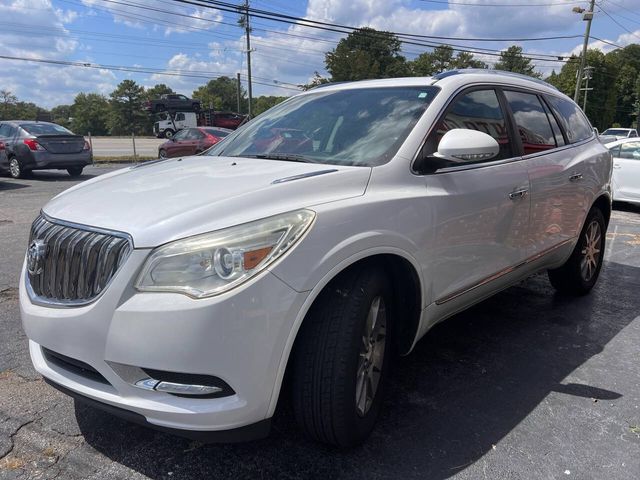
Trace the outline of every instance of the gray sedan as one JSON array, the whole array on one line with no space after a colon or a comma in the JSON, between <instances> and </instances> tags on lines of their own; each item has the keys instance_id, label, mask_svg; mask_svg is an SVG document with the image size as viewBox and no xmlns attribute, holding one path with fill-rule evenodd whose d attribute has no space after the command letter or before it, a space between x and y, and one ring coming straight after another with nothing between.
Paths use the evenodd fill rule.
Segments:
<instances>
[{"instance_id":1,"label":"gray sedan","mask_svg":"<svg viewBox=\"0 0 640 480\"><path fill-rule=\"evenodd\" d=\"M4 145L4 150L7 158L4 162L0 153L0 169L8 170L9 174L14 178L20 178L30 171L38 169L60 169L67 170L70 175L74 177L80 176L85 166L91 164L93 160L92 153L89 143L80 135L76 135L67 129L55 123L30 121L16 121L0 121L0 140Z\"/></svg>"}]
</instances>

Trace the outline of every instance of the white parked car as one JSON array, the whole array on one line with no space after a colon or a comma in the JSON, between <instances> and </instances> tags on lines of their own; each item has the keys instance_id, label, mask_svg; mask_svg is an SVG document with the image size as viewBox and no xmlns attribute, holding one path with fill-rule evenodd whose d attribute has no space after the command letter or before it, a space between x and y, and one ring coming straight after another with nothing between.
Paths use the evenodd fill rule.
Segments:
<instances>
[{"instance_id":1,"label":"white parked car","mask_svg":"<svg viewBox=\"0 0 640 480\"><path fill-rule=\"evenodd\" d=\"M629 138L606 144L606 146L613 155L613 171L612 180L613 200L637 204L640 204L640 138Z\"/></svg>"},{"instance_id":2,"label":"white parked car","mask_svg":"<svg viewBox=\"0 0 640 480\"><path fill-rule=\"evenodd\" d=\"M628 128L610 128L602 132L601 136L606 137L614 136L618 140L626 138L637 138L638 134L636 129Z\"/></svg>"},{"instance_id":3,"label":"white parked car","mask_svg":"<svg viewBox=\"0 0 640 480\"><path fill-rule=\"evenodd\" d=\"M119 170L79 184L51 200L34 223L20 285L20 307L34 365L49 383L69 394L147 425L198 438L237 440L267 435L287 371L297 420L311 438L344 447L362 442L375 426L392 352L406 354L435 324L535 273L547 269L553 286L568 294L586 294L595 284L601 267L610 208L611 154L596 138L586 117L570 99L543 82L516 75L482 71L453 71L426 78L388 79L322 86L286 100L235 132L205 155L179 158Z\"/></svg>"}]
</instances>

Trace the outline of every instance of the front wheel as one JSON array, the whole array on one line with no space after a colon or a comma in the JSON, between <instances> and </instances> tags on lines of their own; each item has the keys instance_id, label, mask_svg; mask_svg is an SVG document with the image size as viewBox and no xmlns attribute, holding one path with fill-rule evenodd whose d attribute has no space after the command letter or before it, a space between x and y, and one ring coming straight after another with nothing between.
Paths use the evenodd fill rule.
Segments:
<instances>
[{"instance_id":1,"label":"front wheel","mask_svg":"<svg viewBox=\"0 0 640 480\"><path fill-rule=\"evenodd\" d=\"M362 443L372 431L381 408L382 394L388 371L391 346L391 314L393 310L393 297L389 280L381 269L374 267L363 267L347 271L329 285L313 305L302 326L294 358L293 377L293 406L296 418L299 424L309 436L318 441L342 447L350 447Z\"/></svg>"},{"instance_id":2,"label":"front wheel","mask_svg":"<svg viewBox=\"0 0 640 480\"><path fill-rule=\"evenodd\" d=\"M171 139L174 135L174 131L171 129L165 129L163 133L164 138L169 139Z\"/></svg>"},{"instance_id":3,"label":"front wheel","mask_svg":"<svg viewBox=\"0 0 640 480\"><path fill-rule=\"evenodd\" d=\"M72 177L79 177L81 176L83 171L83 167L72 167L67 169L68 174Z\"/></svg>"},{"instance_id":4,"label":"front wheel","mask_svg":"<svg viewBox=\"0 0 640 480\"><path fill-rule=\"evenodd\" d=\"M168 156L166 150L162 149L160 149L159 152L159 158L164 159L168 158Z\"/></svg>"},{"instance_id":5,"label":"front wheel","mask_svg":"<svg viewBox=\"0 0 640 480\"><path fill-rule=\"evenodd\" d=\"M588 215L577 243L571 256L564 265L559 268L547 271L551 283L555 289L562 293L572 295L585 295L592 289L598 278L603 263L606 229L606 222L600 209L594 207Z\"/></svg>"}]
</instances>

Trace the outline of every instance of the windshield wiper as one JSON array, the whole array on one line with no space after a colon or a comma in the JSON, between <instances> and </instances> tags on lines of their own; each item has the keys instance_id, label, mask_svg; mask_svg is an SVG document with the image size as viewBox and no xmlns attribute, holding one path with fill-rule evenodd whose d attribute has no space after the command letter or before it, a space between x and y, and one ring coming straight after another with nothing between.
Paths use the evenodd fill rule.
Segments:
<instances>
[{"instance_id":1,"label":"windshield wiper","mask_svg":"<svg viewBox=\"0 0 640 480\"><path fill-rule=\"evenodd\" d=\"M271 153L269 154L265 154L247 155L247 157L263 159L279 160L286 161L306 163L321 163L317 161L301 155L295 154L289 154Z\"/></svg>"}]
</instances>

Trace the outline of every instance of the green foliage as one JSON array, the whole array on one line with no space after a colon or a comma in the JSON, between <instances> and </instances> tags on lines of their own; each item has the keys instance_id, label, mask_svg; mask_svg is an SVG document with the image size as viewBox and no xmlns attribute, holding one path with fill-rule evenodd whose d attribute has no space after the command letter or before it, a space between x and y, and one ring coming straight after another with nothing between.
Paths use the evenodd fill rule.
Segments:
<instances>
[{"instance_id":1,"label":"green foliage","mask_svg":"<svg viewBox=\"0 0 640 480\"><path fill-rule=\"evenodd\" d=\"M70 118L72 117L71 112L71 105L59 105L51 109L51 114L52 122L63 126L67 128L71 128L71 123Z\"/></svg>"},{"instance_id":2,"label":"green foliage","mask_svg":"<svg viewBox=\"0 0 640 480\"><path fill-rule=\"evenodd\" d=\"M512 45L506 50L501 52L500 59L494 66L495 70L500 70L518 73L530 76L535 78L539 78L542 76L538 73L534 71L535 67L532 63L531 59L527 58L522 55L522 47Z\"/></svg>"},{"instance_id":3,"label":"green foliage","mask_svg":"<svg viewBox=\"0 0 640 480\"><path fill-rule=\"evenodd\" d=\"M211 80L205 85L201 86L193 92L193 98L199 99L202 103L202 108L212 108L216 110L224 110L237 111L237 81L226 76L222 76L215 79ZM247 93L241 85L241 110L246 112L247 108Z\"/></svg>"},{"instance_id":4,"label":"green foliage","mask_svg":"<svg viewBox=\"0 0 640 480\"><path fill-rule=\"evenodd\" d=\"M261 96L254 99L253 112L254 115L258 115L287 99L289 97L273 96Z\"/></svg>"},{"instance_id":5,"label":"green foliage","mask_svg":"<svg viewBox=\"0 0 640 480\"><path fill-rule=\"evenodd\" d=\"M302 84L298 85L303 91L306 91L317 86L331 82L330 81L330 80L320 75L319 72L315 71L313 76L310 82L306 84Z\"/></svg>"},{"instance_id":6,"label":"green foliage","mask_svg":"<svg viewBox=\"0 0 640 480\"><path fill-rule=\"evenodd\" d=\"M37 120L41 115L49 113L44 109L40 108L36 104L29 102L18 101L17 97L11 92L7 90L0 90L0 120Z\"/></svg>"},{"instance_id":7,"label":"green foliage","mask_svg":"<svg viewBox=\"0 0 640 480\"><path fill-rule=\"evenodd\" d=\"M142 109L145 98L145 93L144 88L132 80L126 79L120 83L110 95L110 102L111 110L107 122L111 135L130 135L132 132L138 135L149 134L149 117Z\"/></svg>"},{"instance_id":8,"label":"green foliage","mask_svg":"<svg viewBox=\"0 0 640 480\"><path fill-rule=\"evenodd\" d=\"M430 76L448 70L470 68L488 68L485 63L476 59L472 54L465 52L459 52L455 57L453 47L446 45L436 47L432 52L426 52L421 54L413 61L408 64L414 76Z\"/></svg>"},{"instance_id":9,"label":"green foliage","mask_svg":"<svg viewBox=\"0 0 640 480\"><path fill-rule=\"evenodd\" d=\"M71 130L78 134L87 135L90 133L95 136L105 135L109 133L108 121L111 116L111 106L108 100L104 96L94 93L80 93L75 97L74 102L71 106Z\"/></svg>"},{"instance_id":10,"label":"green foliage","mask_svg":"<svg viewBox=\"0 0 640 480\"><path fill-rule=\"evenodd\" d=\"M146 100L151 100L156 99L165 94L173 94L175 93L173 89L164 84L157 84L153 87L147 89L144 96Z\"/></svg>"},{"instance_id":11,"label":"green foliage","mask_svg":"<svg viewBox=\"0 0 640 480\"><path fill-rule=\"evenodd\" d=\"M410 75L409 69L404 56L400 55L401 47L401 42L394 34L365 27L354 31L345 38L340 40L335 49L326 53L325 58L326 69L331 75L332 81L349 81L376 78L387 78Z\"/></svg>"}]
</instances>

